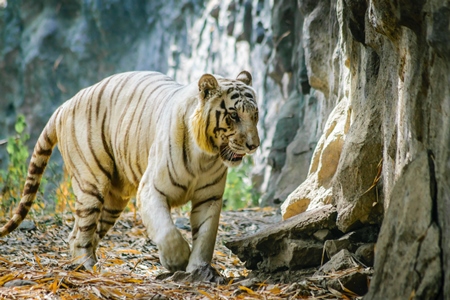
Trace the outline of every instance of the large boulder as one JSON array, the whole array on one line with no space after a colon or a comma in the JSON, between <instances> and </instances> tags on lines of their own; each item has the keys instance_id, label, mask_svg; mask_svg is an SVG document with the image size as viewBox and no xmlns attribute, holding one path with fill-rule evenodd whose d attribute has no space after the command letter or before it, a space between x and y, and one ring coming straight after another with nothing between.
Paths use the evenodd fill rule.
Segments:
<instances>
[{"instance_id":1,"label":"large boulder","mask_svg":"<svg viewBox=\"0 0 450 300\"><path fill-rule=\"evenodd\" d=\"M225 244L245 263L247 268L270 272L285 270L296 270L320 265L323 253L323 241L318 240L314 235L317 231L325 229L331 230L335 230L336 210L330 205L329 205L300 214L290 219L265 228L254 234L229 241Z\"/></svg>"},{"instance_id":2,"label":"large boulder","mask_svg":"<svg viewBox=\"0 0 450 300\"><path fill-rule=\"evenodd\" d=\"M443 273L441 269L442 263L442 251L440 247L441 239L439 225L436 219L437 215L435 169L433 159L430 153L423 151L418 157L405 167L403 173L395 185L391 194L391 201L382 226L377 246L375 261L375 273L367 299L398 299L412 297L418 299L436 299L442 287ZM395 285L389 284L395 280Z\"/></svg>"},{"instance_id":3,"label":"large boulder","mask_svg":"<svg viewBox=\"0 0 450 300\"><path fill-rule=\"evenodd\" d=\"M309 207L312 209L332 202L332 180L336 172L341 154L345 136L349 127L349 114L346 100L344 98L335 108L331 113L326 125L325 126L325 133L319 141L312 158L307 179L290 194L281 206L282 215L285 220L304 211Z\"/></svg>"}]
</instances>

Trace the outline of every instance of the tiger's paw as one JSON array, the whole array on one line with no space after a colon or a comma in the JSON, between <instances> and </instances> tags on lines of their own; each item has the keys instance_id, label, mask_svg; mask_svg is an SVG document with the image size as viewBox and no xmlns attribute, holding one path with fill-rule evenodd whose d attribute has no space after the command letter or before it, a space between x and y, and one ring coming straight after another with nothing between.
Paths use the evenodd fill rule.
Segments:
<instances>
[{"instance_id":1,"label":"tiger's paw","mask_svg":"<svg viewBox=\"0 0 450 300\"><path fill-rule=\"evenodd\" d=\"M174 229L171 233L167 235L163 242L158 244L159 255L161 264L167 269L172 272L181 271L185 271L189 261L190 253L190 247L186 240L182 236L178 231L179 230Z\"/></svg>"},{"instance_id":2,"label":"tiger's paw","mask_svg":"<svg viewBox=\"0 0 450 300\"><path fill-rule=\"evenodd\" d=\"M73 264L77 265L77 268L80 268L89 271L94 271L97 263L96 255L90 251L85 251L85 249L76 249L75 247L75 251L72 251L73 263Z\"/></svg>"},{"instance_id":3,"label":"tiger's paw","mask_svg":"<svg viewBox=\"0 0 450 300\"><path fill-rule=\"evenodd\" d=\"M210 282L220 284L227 284L229 280L225 278L214 268L209 264L197 268L192 271L193 272L178 271L172 274L166 274L166 276L158 276L157 279L168 279L177 282Z\"/></svg>"},{"instance_id":4,"label":"tiger's paw","mask_svg":"<svg viewBox=\"0 0 450 300\"><path fill-rule=\"evenodd\" d=\"M225 284L229 281L221 275L216 269L209 264L202 266L195 269L190 273L192 278L192 282L197 281L202 281L211 282L219 284Z\"/></svg>"},{"instance_id":5,"label":"tiger's paw","mask_svg":"<svg viewBox=\"0 0 450 300\"><path fill-rule=\"evenodd\" d=\"M94 272L100 272L101 268L100 267L97 263L97 261L91 258L82 258L84 259L79 258L81 259L75 259L70 263L64 265L63 269L72 271L76 270L80 270Z\"/></svg>"}]
</instances>

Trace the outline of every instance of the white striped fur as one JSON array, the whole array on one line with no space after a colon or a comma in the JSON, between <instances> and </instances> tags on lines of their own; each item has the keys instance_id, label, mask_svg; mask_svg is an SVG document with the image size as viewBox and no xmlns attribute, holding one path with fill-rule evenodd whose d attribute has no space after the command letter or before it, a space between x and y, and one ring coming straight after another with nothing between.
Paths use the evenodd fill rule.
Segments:
<instances>
[{"instance_id":1,"label":"white striped fur","mask_svg":"<svg viewBox=\"0 0 450 300\"><path fill-rule=\"evenodd\" d=\"M0 231L0 236L4 236L16 228L27 214L36 195L42 175L53 148L57 142L71 179L76 199L76 213L74 227L69 240L72 255L88 269L92 269L96 261L95 251L99 241L115 223L131 197L137 196L143 221L150 237L158 246L161 263L170 271L183 270L192 271L211 262L214 247L228 166L238 165L245 154L253 153L260 144L257 130L258 112L255 93L251 86L251 75L243 70L234 81L206 74L196 82L186 86L180 85L165 75L154 72L129 72L111 76L92 86L82 90L64 104L54 113L37 141L30 164L22 199L14 216ZM192 249L175 227L170 215L170 208L184 204L192 200L191 223L193 240Z\"/></svg>"}]
</instances>

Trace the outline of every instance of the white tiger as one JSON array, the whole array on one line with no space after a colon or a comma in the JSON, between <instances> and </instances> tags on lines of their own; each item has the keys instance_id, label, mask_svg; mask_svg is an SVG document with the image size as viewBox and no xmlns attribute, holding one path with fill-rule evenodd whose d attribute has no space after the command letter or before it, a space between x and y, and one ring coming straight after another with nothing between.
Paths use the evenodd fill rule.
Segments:
<instances>
[{"instance_id":1,"label":"white tiger","mask_svg":"<svg viewBox=\"0 0 450 300\"><path fill-rule=\"evenodd\" d=\"M132 196L136 195L140 205L140 212L149 236L158 246L161 263L170 271L185 270L192 272L199 269L208 271L213 254L228 166L237 166L242 160L243 156L254 152L260 143L257 130L258 114L255 91L251 88L252 76L244 70L233 80L205 74L195 83L185 86L178 84L169 77L156 72L129 72L111 76L92 86L82 90L55 111L37 141L30 163L22 198L13 218L0 229L0 236L4 236L16 228L26 216L36 196L42 175L54 147L57 143L71 178L76 200L76 211L74 227L69 238L71 254L89 270L97 263L95 251L100 240L114 224ZM176 228L170 214L171 208L182 205L192 200L190 221L192 229L192 249Z\"/></svg>"}]
</instances>

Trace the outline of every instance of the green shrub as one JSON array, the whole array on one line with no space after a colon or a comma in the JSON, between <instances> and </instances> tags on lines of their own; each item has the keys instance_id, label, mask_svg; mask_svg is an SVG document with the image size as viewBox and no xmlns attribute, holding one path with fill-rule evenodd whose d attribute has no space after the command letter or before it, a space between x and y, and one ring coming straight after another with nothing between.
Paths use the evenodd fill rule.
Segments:
<instances>
[{"instance_id":1,"label":"green shrub","mask_svg":"<svg viewBox=\"0 0 450 300\"><path fill-rule=\"evenodd\" d=\"M23 188L27 175L27 161L29 154L29 152L25 142L29 139L29 134L25 133L26 123L24 115L19 115L16 122L15 127L16 135L8 138L6 149L9 157L9 162L6 170L0 170L0 196L1 204L0 204L3 215L7 214L11 214L16 204L20 201L22 188Z\"/></svg>"},{"instance_id":2,"label":"green shrub","mask_svg":"<svg viewBox=\"0 0 450 300\"><path fill-rule=\"evenodd\" d=\"M250 156L246 156L240 166L234 168L230 168L228 172L226 186L223 198L224 198L224 208L228 210L237 209L246 207L257 206L260 194L252 187L251 180L251 173L253 162Z\"/></svg>"}]
</instances>

